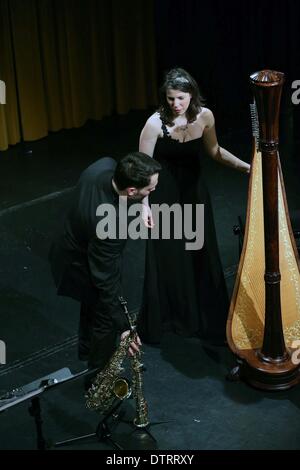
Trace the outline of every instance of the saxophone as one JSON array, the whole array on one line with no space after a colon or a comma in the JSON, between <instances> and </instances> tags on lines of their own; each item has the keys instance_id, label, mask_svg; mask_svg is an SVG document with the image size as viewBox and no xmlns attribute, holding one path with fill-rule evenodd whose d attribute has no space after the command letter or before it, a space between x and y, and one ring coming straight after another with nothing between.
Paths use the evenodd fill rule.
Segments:
<instances>
[{"instance_id":1,"label":"saxophone","mask_svg":"<svg viewBox=\"0 0 300 470\"><path fill-rule=\"evenodd\" d=\"M140 360L141 352L136 352L134 356L131 359L132 377L133 375L132 386L132 392L135 399L136 405L136 416L134 419L134 425L140 428L145 427L149 424L148 415L148 406L143 393L143 373L144 367Z\"/></svg>"},{"instance_id":2,"label":"saxophone","mask_svg":"<svg viewBox=\"0 0 300 470\"><path fill-rule=\"evenodd\" d=\"M144 397L143 388L143 375L144 367L141 361L142 351L137 352L130 358L131 362L132 384L132 393L135 400L136 408L136 415L133 422L136 427L141 428L148 426L149 422L148 415L148 406L146 401ZM127 308L127 304L126 300L121 297L119 299L123 307L126 316L128 320L133 338L135 340L137 335L136 328L136 319L130 316Z\"/></svg>"},{"instance_id":3,"label":"saxophone","mask_svg":"<svg viewBox=\"0 0 300 470\"><path fill-rule=\"evenodd\" d=\"M136 321L130 317L127 307L127 303L121 296L119 299L130 326L130 334L121 341L119 346L111 358L104 370L98 373L91 387L86 394L87 399L86 404L88 408L104 412L108 411L113 404L116 398L120 400L126 399L132 394L135 399L136 407L136 415L133 422L139 428L145 427L149 424L147 403L144 397L143 390L143 365L140 359L142 352L136 352L131 358L132 390L129 382L126 378L119 376L124 369L123 365L130 343L134 341L136 337Z\"/></svg>"},{"instance_id":4,"label":"saxophone","mask_svg":"<svg viewBox=\"0 0 300 470\"><path fill-rule=\"evenodd\" d=\"M126 357L129 346L133 339L132 334L130 334L121 341L119 346L112 356L106 367L98 373L90 388L87 392L85 396L87 398L86 405L89 409L97 410L103 413L107 412L113 404L116 398L120 400L128 398L131 394L131 390L129 382L126 378L119 376L124 369L122 365Z\"/></svg>"}]
</instances>

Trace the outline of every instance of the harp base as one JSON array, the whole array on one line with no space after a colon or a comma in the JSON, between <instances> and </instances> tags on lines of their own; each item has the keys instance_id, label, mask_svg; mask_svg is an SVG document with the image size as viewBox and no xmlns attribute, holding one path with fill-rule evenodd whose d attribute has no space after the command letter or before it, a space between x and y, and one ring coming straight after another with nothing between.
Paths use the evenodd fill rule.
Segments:
<instances>
[{"instance_id":1,"label":"harp base","mask_svg":"<svg viewBox=\"0 0 300 470\"><path fill-rule=\"evenodd\" d=\"M244 381L255 388L262 390L277 391L287 390L300 383L300 364L296 365L291 362L290 358L279 363L267 363L261 360L257 351L253 350L254 351L247 351L247 358L237 358L237 364L230 372L227 376L228 380L235 381L239 379Z\"/></svg>"}]
</instances>

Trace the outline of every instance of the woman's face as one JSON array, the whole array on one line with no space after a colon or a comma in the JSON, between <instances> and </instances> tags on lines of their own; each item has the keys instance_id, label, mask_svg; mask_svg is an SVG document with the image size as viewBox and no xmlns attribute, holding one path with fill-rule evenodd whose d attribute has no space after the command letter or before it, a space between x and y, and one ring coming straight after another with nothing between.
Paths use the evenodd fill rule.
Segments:
<instances>
[{"instance_id":1,"label":"woman's face","mask_svg":"<svg viewBox=\"0 0 300 470\"><path fill-rule=\"evenodd\" d=\"M191 94L187 92L179 91L181 90L168 89L166 93L166 99L174 115L175 116L184 115L188 108L190 104L191 98Z\"/></svg>"}]
</instances>

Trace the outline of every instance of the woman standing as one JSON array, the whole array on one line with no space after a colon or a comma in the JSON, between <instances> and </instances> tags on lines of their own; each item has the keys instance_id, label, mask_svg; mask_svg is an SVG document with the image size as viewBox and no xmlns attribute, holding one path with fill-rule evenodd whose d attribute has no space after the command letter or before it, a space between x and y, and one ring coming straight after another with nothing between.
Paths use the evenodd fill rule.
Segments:
<instances>
[{"instance_id":1,"label":"woman standing","mask_svg":"<svg viewBox=\"0 0 300 470\"><path fill-rule=\"evenodd\" d=\"M184 69L178 68L169 71L161 88L159 109L147 121L141 133L139 150L158 160L162 166L159 185L151 197L144 200L144 222L152 229L156 221L152 219L151 204L180 204L183 209L183 204L193 204L194 216L196 204L204 204L204 246L199 250L186 250L186 238L156 239L149 239L147 243L146 270L143 308L140 317L139 331L144 340L153 343L159 342L163 331L172 331L184 336L196 336L216 342L222 342L225 338L225 330L228 307L228 297L219 255L210 198L201 174L201 163L205 153L220 162L246 173L250 172L250 166L219 146L216 135L213 114L208 108L204 107L197 83Z\"/></svg>"}]
</instances>

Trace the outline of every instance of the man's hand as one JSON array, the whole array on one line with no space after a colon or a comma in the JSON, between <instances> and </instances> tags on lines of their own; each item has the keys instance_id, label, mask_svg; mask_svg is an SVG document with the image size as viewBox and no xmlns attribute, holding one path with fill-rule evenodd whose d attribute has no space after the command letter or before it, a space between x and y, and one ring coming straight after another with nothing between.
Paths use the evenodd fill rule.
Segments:
<instances>
[{"instance_id":1,"label":"man's hand","mask_svg":"<svg viewBox=\"0 0 300 470\"><path fill-rule=\"evenodd\" d=\"M129 347L128 349L128 353L130 356L134 356L136 352L138 352L141 350L139 349L142 344L140 339L137 333L136 333L134 337L134 341L131 342ZM121 340L125 339L131 332L130 330L125 330L121 335Z\"/></svg>"},{"instance_id":2,"label":"man's hand","mask_svg":"<svg viewBox=\"0 0 300 470\"><path fill-rule=\"evenodd\" d=\"M152 214L151 209L149 205L143 203L142 212L142 217L144 224L147 228L152 228L154 227L154 223Z\"/></svg>"}]
</instances>

